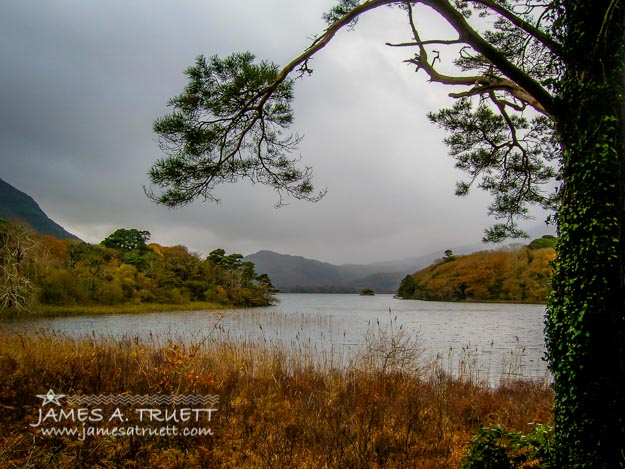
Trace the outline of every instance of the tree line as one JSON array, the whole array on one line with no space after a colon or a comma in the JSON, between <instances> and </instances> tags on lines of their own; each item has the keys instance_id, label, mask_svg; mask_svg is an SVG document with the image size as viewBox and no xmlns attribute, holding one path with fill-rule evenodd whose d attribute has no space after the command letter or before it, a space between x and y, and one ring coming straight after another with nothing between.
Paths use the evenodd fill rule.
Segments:
<instances>
[{"instance_id":1,"label":"tree line","mask_svg":"<svg viewBox=\"0 0 625 469\"><path fill-rule=\"evenodd\" d=\"M451 251L446 251L445 256L434 264L411 275L407 275L400 284L397 294L400 298L439 301L506 301L530 303L545 303L551 290L552 270L551 264L555 255L553 247L544 239L534 241L528 246L513 246L507 249L483 251L463 256L454 256Z\"/></svg>"},{"instance_id":2,"label":"tree line","mask_svg":"<svg viewBox=\"0 0 625 469\"><path fill-rule=\"evenodd\" d=\"M132 303L182 304L192 302L211 302L232 306L258 306L270 304L274 299L275 290L267 274L257 275L253 262L245 261L240 253L227 254L223 249L216 249L205 258L183 246L162 246L158 244L148 244L151 235L148 231L120 228L96 245L74 240L60 240L48 235L31 234L23 226L0 220L0 310L27 310L34 305L114 305Z\"/></svg>"}]
</instances>

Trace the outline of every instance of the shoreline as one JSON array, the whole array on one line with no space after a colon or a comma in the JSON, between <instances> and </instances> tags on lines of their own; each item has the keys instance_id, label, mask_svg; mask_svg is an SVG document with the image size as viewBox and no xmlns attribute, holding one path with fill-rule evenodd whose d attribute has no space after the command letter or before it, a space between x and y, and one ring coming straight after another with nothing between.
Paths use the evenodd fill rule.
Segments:
<instances>
[{"instance_id":1,"label":"shoreline","mask_svg":"<svg viewBox=\"0 0 625 469\"><path fill-rule=\"evenodd\" d=\"M246 307L234 306L208 302L188 302L190 303L176 304L142 303L138 304L100 305L68 305L64 306L42 305L33 306L31 310L27 311L4 313L0 314L0 322L6 320L16 320L14 321L34 319L79 316L91 316L121 314L146 314L164 312L191 311L216 311L228 309L247 309Z\"/></svg>"}]
</instances>

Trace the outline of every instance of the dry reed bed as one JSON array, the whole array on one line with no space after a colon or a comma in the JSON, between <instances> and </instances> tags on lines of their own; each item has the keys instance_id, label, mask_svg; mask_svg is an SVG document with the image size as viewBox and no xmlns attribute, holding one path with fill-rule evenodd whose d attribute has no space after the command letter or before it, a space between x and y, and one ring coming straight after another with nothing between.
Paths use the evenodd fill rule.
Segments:
<instances>
[{"instance_id":1,"label":"dry reed bed","mask_svg":"<svg viewBox=\"0 0 625 469\"><path fill-rule=\"evenodd\" d=\"M511 430L529 432L534 423L546 423L551 419L552 393L544 384L514 381L496 388L452 377L438 365L420 366L418 342L406 336L377 331L368 336L365 347L349 366L338 368L316 359L301 349L288 350L260 341L229 341L212 334L191 344L152 337L115 340L91 337L75 338L49 333L24 334L0 332L0 467L136 467L173 468L203 467L260 468L374 468L379 467L456 468L472 436L480 427L499 424ZM220 403L211 425L215 435L198 437L88 437L84 442L70 437L44 437L32 426L42 402L35 395L44 394L50 389L67 394L167 394L220 395Z\"/></svg>"}]
</instances>

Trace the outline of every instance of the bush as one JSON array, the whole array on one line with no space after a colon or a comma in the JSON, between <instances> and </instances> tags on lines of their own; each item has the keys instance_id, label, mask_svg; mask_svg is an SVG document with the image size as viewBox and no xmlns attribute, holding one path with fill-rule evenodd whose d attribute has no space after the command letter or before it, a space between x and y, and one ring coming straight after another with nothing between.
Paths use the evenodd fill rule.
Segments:
<instances>
[{"instance_id":1,"label":"bush","mask_svg":"<svg viewBox=\"0 0 625 469\"><path fill-rule=\"evenodd\" d=\"M67 271L61 270L53 270L42 280L40 286L39 301L41 304L58 305L70 305L81 304L86 301L86 294L83 288L78 283L74 275Z\"/></svg>"},{"instance_id":2,"label":"bush","mask_svg":"<svg viewBox=\"0 0 625 469\"><path fill-rule=\"evenodd\" d=\"M481 427L476 436L472 439L468 452L461 462L459 469L516 469L530 467L555 468L552 462L553 434L553 427L537 424L531 433L524 435L520 432L511 432L499 426L488 428Z\"/></svg>"}]
</instances>

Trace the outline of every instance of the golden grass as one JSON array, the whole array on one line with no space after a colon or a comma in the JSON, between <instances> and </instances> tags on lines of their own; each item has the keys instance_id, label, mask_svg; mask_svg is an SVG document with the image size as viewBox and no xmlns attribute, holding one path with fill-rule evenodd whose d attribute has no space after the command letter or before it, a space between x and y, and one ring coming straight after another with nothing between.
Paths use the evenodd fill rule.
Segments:
<instances>
[{"instance_id":1,"label":"golden grass","mask_svg":"<svg viewBox=\"0 0 625 469\"><path fill-rule=\"evenodd\" d=\"M217 310L229 307L223 305L207 302L187 302L189 303L177 304L143 303L128 303L113 305L67 305L63 306L45 305L35 305L31 306L30 310L12 314L11 318L44 318L74 316L89 315L132 314L140 314L158 312L185 311L208 310ZM5 311L5 316L9 315Z\"/></svg>"},{"instance_id":2,"label":"golden grass","mask_svg":"<svg viewBox=\"0 0 625 469\"><path fill-rule=\"evenodd\" d=\"M474 432L481 427L499 424L512 431L529 431L534 423L546 423L551 419L552 391L543 384L519 381L495 388L451 377L441 366L418 367L418 346L403 336L371 335L363 352L349 366L337 367L316 360L302 351L290 351L265 342L231 341L209 335L190 345L156 337L115 339L75 338L43 332L31 336L0 331L0 467L46 467L263 468L451 468L457 466ZM88 437L84 442L71 437L46 437L28 424L35 422L42 401L35 396L51 389L64 394L200 395L217 394L221 400L211 425L215 435L198 437Z\"/></svg>"}]
</instances>

